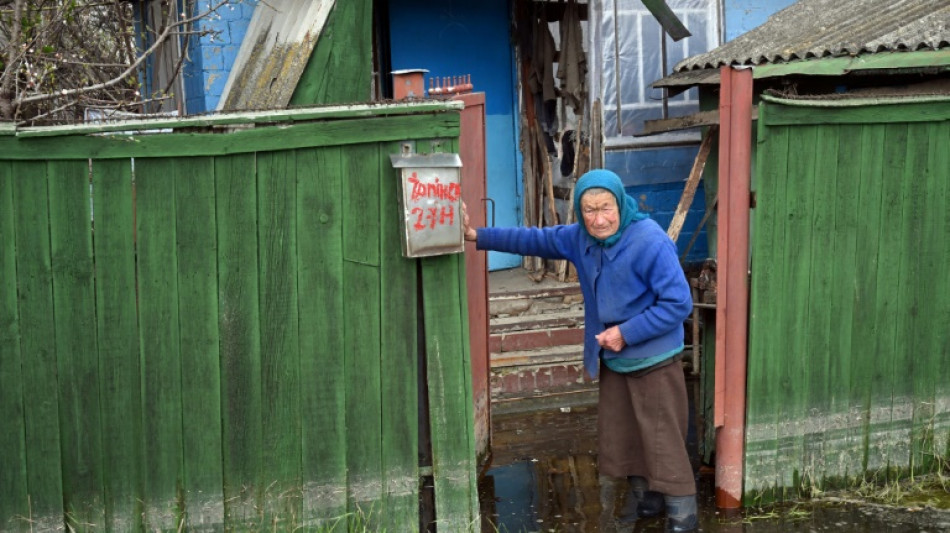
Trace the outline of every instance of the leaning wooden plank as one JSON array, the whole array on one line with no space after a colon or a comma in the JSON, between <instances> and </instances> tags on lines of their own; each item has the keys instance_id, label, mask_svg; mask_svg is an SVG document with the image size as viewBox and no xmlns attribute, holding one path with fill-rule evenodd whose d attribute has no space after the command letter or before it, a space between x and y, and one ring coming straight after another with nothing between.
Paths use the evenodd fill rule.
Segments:
<instances>
[{"instance_id":1,"label":"leaning wooden plank","mask_svg":"<svg viewBox=\"0 0 950 533\"><path fill-rule=\"evenodd\" d=\"M400 144L382 144L379 174L380 201L379 218L381 241L380 271L381 283L381 327L382 337L380 359L382 380L380 394L387 399L383 404L382 429L382 465L385 476L383 482L382 529L389 531L407 531L419 529L418 495L419 491L418 428L419 409L417 316L419 301L417 291L417 260L402 257L402 238L399 221L404 215L399 211L398 192L399 173L393 169L387 154L400 153Z\"/></svg>"},{"instance_id":2,"label":"leaning wooden plank","mask_svg":"<svg viewBox=\"0 0 950 533\"><path fill-rule=\"evenodd\" d=\"M219 348L216 239L214 162L212 158L175 159L175 192L176 212L180 332L181 343L183 420L184 476L181 492L184 508L186 529L205 528L224 523L224 507L221 428L221 376Z\"/></svg>"},{"instance_id":3,"label":"leaning wooden plank","mask_svg":"<svg viewBox=\"0 0 950 533\"><path fill-rule=\"evenodd\" d=\"M62 447L64 502L67 524L76 529L103 526L102 435L100 427L99 373L97 351L95 299L88 160L63 162L51 162L48 166L48 180L50 211L50 236L53 282L55 334L60 398L60 426Z\"/></svg>"},{"instance_id":4,"label":"leaning wooden plank","mask_svg":"<svg viewBox=\"0 0 950 533\"><path fill-rule=\"evenodd\" d=\"M32 530L50 530L63 526L63 496L60 430L59 426L57 374L50 249L46 163L23 162L12 164L13 182L18 291L18 311L21 328L20 347L21 351L25 431L24 435L27 452L27 481L29 489L30 511L28 517Z\"/></svg>"},{"instance_id":5,"label":"leaning wooden plank","mask_svg":"<svg viewBox=\"0 0 950 533\"><path fill-rule=\"evenodd\" d=\"M132 169L130 160L107 161L93 161L93 210L95 218L94 250L96 261L96 301L102 433L110 437L103 440L103 452L109 466L104 472L106 529L114 531L142 530L141 486L144 458L143 452L138 320L136 306L135 261Z\"/></svg>"},{"instance_id":6,"label":"leaning wooden plank","mask_svg":"<svg viewBox=\"0 0 950 533\"><path fill-rule=\"evenodd\" d=\"M432 116L423 114L391 117L372 117L275 126L262 126L252 129L233 131L226 135L215 133L182 133L175 135L142 135L74 136L68 143L57 137L24 138L0 136L0 151L7 159L20 160L42 159L49 160L59 159L150 157L174 156L178 157L201 156L213 156L263 151L365 143L367 131L372 131L374 141L403 141L409 131L415 138L444 137L457 137L459 133L459 113L451 112Z\"/></svg>"},{"instance_id":7,"label":"leaning wooden plank","mask_svg":"<svg viewBox=\"0 0 950 533\"><path fill-rule=\"evenodd\" d=\"M297 152L297 261L298 293L305 296L298 299L300 328L299 335L301 374L301 392L303 508L301 526L306 527L330 527L347 512L345 377L345 352L340 322L326 317L342 317L344 305L343 264L343 230L341 149L335 147L303 149Z\"/></svg>"},{"instance_id":8,"label":"leaning wooden plank","mask_svg":"<svg viewBox=\"0 0 950 533\"><path fill-rule=\"evenodd\" d=\"M17 309L18 300L14 216L13 165L4 160L0 165L0 420L4 420L4 430L0 432L0 485L3 489L3 496L0 500L0 531L29 531L29 524L26 520L30 515L27 481L23 394L23 379L20 343L20 326Z\"/></svg>"},{"instance_id":9,"label":"leaning wooden plank","mask_svg":"<svg viewBox=\"0 0 950 533\"><path fill-rule=\"evenodd\" d=\"M300 389L298 336L295 214L296 200L296 174L294 152L290 150L257 154L258 180L261 357L264 502L265 523L267 528L288 529L294 527L301 516L300 484Z\"/></svg>"},{"instance_id":10,"label":"leaning wooden plank","mask_svg":"<svg viewBox=\"0 0 950 533\"><path fill-rule=\"evenodd\" d=\"M671 8L667 4L665 0L642 0L644 5L653 15L668 34L672 37L675 42L692 35L689 31L678 18Z\"/></svg>"},{"instance_id":11,"label":"leaning wooden plank","mask_svg":"<svg viewBox=\"0 0 950 533\"><path fill-rule=\"evenodd\" d=\"M477 510L472 508L471 477L475 470L475 460L471 433L472 423L468 419L472 398L462 392L471 390L470 375L462 331L461 308L459 283L464 284L464 279L459 279L459 254L422 258L423 310L426 350L426 361L435 490L437 522L439 528L451 531L467 531L476 526Z\"/></svg>"},{"instance_id":12,"label":"leaning wooden plank","mask_svg":"<svg viewBox=\"0 0 950 533\"><path fill-rule=\"evenodd\" d=\"M250 527L259 526L258 499L263 489L260 485L262 444L261 423L261 380L258 257L256 168L253 154L215 158L215 172L219 321L222 390L222 425L225 519L229 525Z\"/></svg>"},{"instance_id":13,"label":"leaning wooden plank","mask_svg":"<svg viewBox=\"0 0 950 533\"><path fill-rule=\"evenodd\" d=\"M289 103L293 105L329 104L369 100L372 91L373 53L373 2L369 0L349 0L335 2L298 82Z\"/></svg>"},{"instance_id":14,"label":"leaning wooden plank","mask_svg":"<svg viewBox=\"0 0 950 533\"><path fill-rule=\"evenodd\" d=\"M675 244L679 235L694 197L714 140L718 137L718 127L713 127L706 132L695 160L687 180L680 200L668 229L668 234Z\"/></svg>"},{"instance_id":15,"label":"leaning wooden plank","mask_svg":"<svg viewBox=\"0 0 950 533\"><path fill-rule=\"evenodd\" d=\"M270 109L287 107L292 93L295 89L316 41L324 30L324 25L335 0L319 0L311 2L296 2L292 0L270 0L255 10L222 92L219 107L223 109Z\"/></svg>"},{"instance_id":16,"label":"leaning wooden plank","mask_svg":"<svg viewBox=\"0 0 950 533\"><path fill-rule=\"evenodd\" d=\"M381 447L382 437L381 419L382 409L380 354L381 347L379 251L380 247L378 171L381 163L377 144L364 144L343 151L343 280L347 291L342 318L345 361L348 494L348 511L370 529L377 529L381 519L382 481Z\"/></svg>"},{"instance_id":17,"label":"leaning wooden plank","mask_svg":"<svg viewBox=\"0 0 950 533\"><path fill-rule=\"evenodd\" d=\"M140 325L140 348L142 368L145 457L144 501L146 528L177 529L183 517L177 500L178 490L183 480L182 413L180 334L178 314L178 275L176 243L175 184L177 169L172 159L137 159L135 163L137 276Z\"/></svg>"}]
</instances>

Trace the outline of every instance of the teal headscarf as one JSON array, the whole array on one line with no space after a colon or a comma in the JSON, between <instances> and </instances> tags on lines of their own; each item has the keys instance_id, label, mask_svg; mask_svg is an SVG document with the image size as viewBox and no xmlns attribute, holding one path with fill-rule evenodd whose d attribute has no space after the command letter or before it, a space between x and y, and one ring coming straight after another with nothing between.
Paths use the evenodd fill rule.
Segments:
<instances>
[{"instance_id":1,"label":"teal headscarf","mask_svg":"<svg viewBox=\"0 0 950 533\"><path fill-rule=\"evenodd\" d=\"M601 246L610 247L618 241L623 231L632 223L649 217L648 215L639 211L636 200L625 193L621 179L614 172L603 169L596 169L586 173L576 182L574 197L574 210L581 219L580 200L585 192L592 188L600 188L605 189L612 193L616 199L619 210L620 222L617 232L606 239L598 239L590 234L587 230L586 225L582 220L580 224L584 231Z\"/></svg>"}]
</instances>

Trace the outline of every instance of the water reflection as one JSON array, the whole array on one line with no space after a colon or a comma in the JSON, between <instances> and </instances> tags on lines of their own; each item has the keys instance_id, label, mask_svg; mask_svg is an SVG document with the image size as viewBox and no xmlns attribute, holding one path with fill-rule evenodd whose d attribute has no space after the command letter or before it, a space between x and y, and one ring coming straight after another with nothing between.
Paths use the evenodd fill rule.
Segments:
<instances>
[{"instance_id":1,"label":"water reflection","mask_svg":"<svg viewBox=\"0 0 950 533\"><path fill-rule=\"evenodd\" d=\"M600 484L596 467L596 406L574 406L530 412L493 415L493 462L479 484L484 532L571 532L584 533L600 531ZM938 509L891 508L883 506L820 502L791 504L766 510L754 509L728 516L715 509L714 484L711 468L700 468L696 461L701 530L705 532L751 532L760 533L803 532L863 533L867 532L914 533L950 532L950 511ZM628 532L659 532L665 529L664 518L640 519ZM690 444L695 453L695 442L692 438Z\"/></svg>"}]
</instances>

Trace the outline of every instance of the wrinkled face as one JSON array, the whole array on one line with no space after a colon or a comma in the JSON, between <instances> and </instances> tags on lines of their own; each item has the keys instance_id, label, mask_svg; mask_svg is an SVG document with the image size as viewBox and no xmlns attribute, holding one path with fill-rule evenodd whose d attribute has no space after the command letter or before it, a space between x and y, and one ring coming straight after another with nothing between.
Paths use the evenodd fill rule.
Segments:
<instances>
[{"instance_id":1,"label":"wrinkled face","mask_svg":"<svg viewBox=\"0 0 950 533\"><path fill-rule=\"evenodd\" d=\"M616 199L612 193L603 189L592 189L584 193L580 200L581 214L588 233L597 239L604 240L616 233L619 228L620 217Z\"/></svg>"}]
</instances>

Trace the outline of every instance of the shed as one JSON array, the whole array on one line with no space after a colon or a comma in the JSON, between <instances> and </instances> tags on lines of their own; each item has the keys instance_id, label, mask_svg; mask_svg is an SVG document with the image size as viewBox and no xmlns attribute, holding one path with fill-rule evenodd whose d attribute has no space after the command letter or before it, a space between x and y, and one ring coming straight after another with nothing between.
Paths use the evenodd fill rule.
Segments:
<instances>
[{"instance_id":1,"label":"shed","mask_svg":"<svg viewBox=\"0 0 950 533\"><path fill-rule=\"evenodd\" d=\"M950 291L943 265L950 261L949 162L946 148L950 130L950 0L836 2L828 0L802 0L771 17L765 24L710 52L685 59L653 86L679 90L698 85L709 108L719 96L719 114L692 117L692 125L707 120L722 124L718 166L706 166L707 194L718 195L718 277L718 293L708 300L718 309L706 315L706 353L716 364L704 364L707 456L716 453L718 486L732 498L749 502L782 499L871 480L894 480L934 470L950 456L950 352L941 337L950 314ZM733 166L742 151L751 163L751 210L743 194L743 170ZM739 121L754 115L752 105L757 104L757 126ZM737 83L743 68L748 82ZM739 404L737 416L725 416Z\"/></svg>"}]
</instances>

